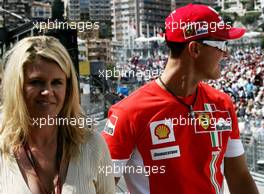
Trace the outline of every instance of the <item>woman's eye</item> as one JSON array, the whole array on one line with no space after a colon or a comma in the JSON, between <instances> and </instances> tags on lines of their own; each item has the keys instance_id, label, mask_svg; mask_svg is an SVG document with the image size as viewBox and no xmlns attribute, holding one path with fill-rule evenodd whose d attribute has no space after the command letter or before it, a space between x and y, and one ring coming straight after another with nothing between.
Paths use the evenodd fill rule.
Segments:
<instances>
[{"instance_id":1,"label":"woman's eye","mask_svg":"<svg viewBox=\"0 0 264 194\"><path fill-rule=\"evenodd\" d=\"M52 84L57 85L62 85L63 84L62 81L58 80L56 80L52 82Z\"/></svg>"},{"instance_id":2,"label":"woman's eye","mask_svg":"<svg viewBox=\"0 0 264 194\"><path fill-rule=\"evenodd\" d=\"M41 84L44 83L40 80L31 80L29 83L33 85Z\"/></svg>"}]
</instances>

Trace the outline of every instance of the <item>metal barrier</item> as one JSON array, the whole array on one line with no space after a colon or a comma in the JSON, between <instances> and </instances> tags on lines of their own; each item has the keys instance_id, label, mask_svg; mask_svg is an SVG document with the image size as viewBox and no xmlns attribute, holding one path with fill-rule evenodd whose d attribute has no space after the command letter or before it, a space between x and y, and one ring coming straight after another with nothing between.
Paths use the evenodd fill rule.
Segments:
<instances>
[{"instance_id":1,"label":"metal barrier","mask_svg":"<svg viewBox=\"0 0 264 194\"><path fill-rule=\"evenodd\" d=\"M241 134L241 139L244 146L246 159L248 164L249 169L253 177L256 182L262 185L263 184L264 186L264 129L259 128L255 128L254 131L250 129L245 129Z\"/></svg>"}]
</instances>

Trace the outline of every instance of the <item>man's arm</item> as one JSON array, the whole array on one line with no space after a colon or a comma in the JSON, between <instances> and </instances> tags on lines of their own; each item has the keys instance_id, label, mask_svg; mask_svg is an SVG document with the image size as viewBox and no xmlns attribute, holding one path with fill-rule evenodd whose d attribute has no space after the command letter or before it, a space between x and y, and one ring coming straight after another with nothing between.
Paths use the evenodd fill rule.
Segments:
<instances>
[{"instance_id":1,"label":"man's arm","mask_svg":"<svg viewBox=\"0 0 264 194\"><path fill-rule=\"evenodd\" d=\"M126 112L123 108L117 107L115 105L110 108L107 122L105 127L103 131L102 130L102 135L104 138L108 146L108 148L111 154L113 165L117 167L114 173L115 180L115 184L117 185L120 178L121 176L122 178L124 168L132 153L135 146L135 140L134 125L134 121L130 121L130 117L127 116L131 114Z\"/></svg>"},{"instance_id":2,"label":"man's arm","mask_svg":"<svg viewBox=\"0 0 264 194\"><path fill-rule=\"evenodd\" d=\"M236 157L225 157L224 165L224 169L225 175L229 189L231 194L259 194L255 183L249 172L244 154L240 156Z\"/></svg>"}]
</instances>

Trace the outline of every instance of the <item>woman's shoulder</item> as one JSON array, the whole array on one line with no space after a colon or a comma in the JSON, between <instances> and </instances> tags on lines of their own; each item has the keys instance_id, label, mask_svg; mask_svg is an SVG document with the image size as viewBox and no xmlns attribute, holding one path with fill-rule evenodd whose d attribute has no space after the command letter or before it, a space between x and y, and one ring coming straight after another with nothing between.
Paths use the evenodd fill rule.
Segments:
<instances>
[{"instance_id":1,"label":"woman's shoulder","mask_svg":"<svg viewBox=\"0 0 264 194\"><path fill-rule=\"evenodd\" d=\"M96 130L91 130L87 136L87 139L85 144L88 145L95 144L96 146L103 147L105 146L105 142L104 139L100 133Z\"/></svg>"},{"instance_id":2,"label":"woman's shoulder","mask_svg":"<svg viewBox=\"0 0 264 194\"><path fill-rule=\"evenodd\" d=\"M4 155L0 147L0 167L3 166L4 159Z\"/></svg>"},{"instance_id":3,"label":"woman's shoulder","mask_svg":"<svg viewBox=\"0 0 264 194\"><path fill-rule=\"evenodd\" d=\"M105 141L99 132L95 130L91 131L90 131L88 135L85 143L81 145L81 152L83 152L85 154L92 154L95 158L99 159L104 155L107 150L107 147Z\"/></svg>"}]
</instances>

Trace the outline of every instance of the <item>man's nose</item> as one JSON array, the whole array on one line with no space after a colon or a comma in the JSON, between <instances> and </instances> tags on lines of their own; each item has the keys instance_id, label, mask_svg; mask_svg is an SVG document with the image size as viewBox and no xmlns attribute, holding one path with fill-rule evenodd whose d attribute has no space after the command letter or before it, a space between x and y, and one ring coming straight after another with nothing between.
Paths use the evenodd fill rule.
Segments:
<instances>
[{"instance_id":1,"label":"man's nose","mask_svg":"<svg viewBox=\"0 0 264 194\"><path fill-rule=\"evenodd\" d=\"M230 56L230 52L227 50L225 51L223 51L223 58L228 58Z\"/></svg>"}]
</instances>

